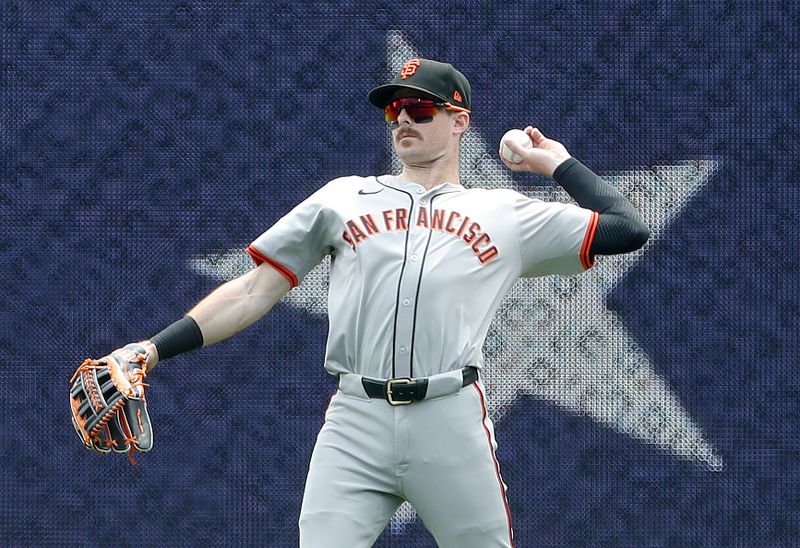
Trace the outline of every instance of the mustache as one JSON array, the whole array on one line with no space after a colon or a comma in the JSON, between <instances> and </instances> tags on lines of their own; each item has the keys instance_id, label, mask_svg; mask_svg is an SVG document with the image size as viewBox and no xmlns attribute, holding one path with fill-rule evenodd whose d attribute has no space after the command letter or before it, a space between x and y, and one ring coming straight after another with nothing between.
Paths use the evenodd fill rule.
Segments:
<instances>
[{"instance_id":1,"label":"mustache","mask_svg":"<svg viewBox=\"0 0 800 548\"><path fill-rule=\"evenodd\" d=\"M404 129L400 129L395 136L395 141L399 141L401 139L406 136L409 136L420 137L419 133L411 129L406 128Z\"/></svg>"}]
</instances>

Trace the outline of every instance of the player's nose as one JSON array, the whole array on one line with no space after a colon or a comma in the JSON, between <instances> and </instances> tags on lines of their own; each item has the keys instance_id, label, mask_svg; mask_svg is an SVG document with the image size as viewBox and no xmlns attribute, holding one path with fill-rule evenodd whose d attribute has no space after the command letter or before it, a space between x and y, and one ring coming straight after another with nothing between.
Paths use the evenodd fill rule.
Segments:
<instances>
[{"instance_id":1,"label":"player's nose","mask_svg":"<svg viewBox=\"0 0 800 548\"><path fill-rule=\"evenodd\" d=\"M407 114L406 109L402 109L398 115L397 120L398 124L401 125L407 125L412 123L413 119Z\"/></svg>"}]
</instances>

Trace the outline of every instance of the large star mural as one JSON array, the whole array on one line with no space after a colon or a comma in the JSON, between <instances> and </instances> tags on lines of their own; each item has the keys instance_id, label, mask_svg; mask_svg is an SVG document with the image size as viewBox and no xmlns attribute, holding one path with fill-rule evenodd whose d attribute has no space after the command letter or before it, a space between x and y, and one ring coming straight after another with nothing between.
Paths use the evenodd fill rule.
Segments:
<instances>
[{"instance_id":1,"label":"large star mural","mask_svg":"<svg viewBox=\"0 0 800 548\"><path fill-rule=\"evenodd\" d=\"M595 267L578 277L549 277L518 280L500 306L490 328L484 348L485 357L484 380L489 394L490 412L494 422L501 421L505 413L521 394L543 399L644 442L656 445L667 453L715 471L723 468L723 462L662 377L620 320L605 304L606 295L655 243L696 192L707 183L719 166L717 160L709 159L602 174L604 179L625 195L642 214L651 231L651 239L641 250L627 255L600 257ZM473 126L462 141L462 182L467 187L512 188L541 200L571 202L571 198L560 188L518 187L508 170L497 159L497 146L482 139L479 129ZM331 263L327 258L307 276L304 282L284 297L284 303L321 316L327 313L327 282ZM209 254L192 259L190 266L197 273L225 281L251 269L252 261L241 249ZM387 51L389 74L398 71L403 61L419 54L398 30L388 34ZM390 525L395 532L415 517L413 507L403 505ZM399 173L399 161L395 156L392 168Z\"/></svg>"}]
</instances>

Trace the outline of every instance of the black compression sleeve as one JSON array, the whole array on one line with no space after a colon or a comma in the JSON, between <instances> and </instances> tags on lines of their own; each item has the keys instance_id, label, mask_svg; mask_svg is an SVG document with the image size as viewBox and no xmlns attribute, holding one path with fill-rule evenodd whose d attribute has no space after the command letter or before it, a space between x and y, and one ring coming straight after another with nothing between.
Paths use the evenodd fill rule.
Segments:
<instances>
[{"instance_id":1,"label":"black compression sleeve","mask_svg":"<svg viewBox=\"0 0 800 548\"><path fill-rule=\"evenodd\" d=\"M649 230L640 215L624 196L576 159L570 158L557 167L553 175L555 180L581 207L595 211L600 214L596 231L590 250L590 256L626 253L642 247L649 237Z\"/></svg>"},{"instance_id":2,"label":"black compression sleeve","mask_svg":"<svg viewBox=\"0 0 800 548\"><path fill-rule=\"evenodd\" d=\"M192 317L187 315L169 326L150 339L157 349L159 360L163 360L174 356L203 346L203 335L197 323Z\"/></svg>"},{"instance_id":3,"label":"black compression sleeve","mask_svg":"<svg viewBox=\"0 0 800 548\"><path fill-rule=\"evenodd\" d=\"M601 213L618 211L627 205L630 210L635 211L624 196L604 181L587 167L574 158L569 158L557 167L552 177L581 207Z\"/></svg>"},{"instance_id":4,"label":"black compression sleeve","mask_svg":"<svg viewBox=\"0 0 800 548\"><path fill-rule=\"evenodd\" d=\"M590 248L590 256L601 255L611 255L632 252L642 247L649 238L649 229L642 221L631 217L605 213L599 217L594 239Z\"/></svg>"}]
</instances>

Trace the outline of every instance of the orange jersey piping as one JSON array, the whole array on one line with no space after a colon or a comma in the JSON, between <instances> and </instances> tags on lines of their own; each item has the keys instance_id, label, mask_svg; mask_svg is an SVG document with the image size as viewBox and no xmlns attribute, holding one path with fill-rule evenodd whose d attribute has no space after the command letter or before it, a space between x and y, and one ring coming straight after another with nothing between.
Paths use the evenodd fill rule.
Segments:
<instances>
[{"instance_id":1,"label":"orange jersey piping","mask_svg":"<svg viewBox=\"0 0 800 548\"><path fill-rule=\"evenodd\" d=\"M246 248L246 252L250 255L257 266L265 262L269 264L289 281L292 288L299 285L299 280L292 270L264 254L253 246L251 245Z\"/></svg>"},{"instance_id":2,"label":"orange jersey piping","mask_svg":"<svg viewBox=\"0 0 800 548\"><path fill-rule=\"evenodd\" d=\"M592 211L580 251L580 260L584 269L587 270L593 267L595 263L590 253L591 247L596 231L599 220L599 213Z\"/></svg>"}]
</instances>

